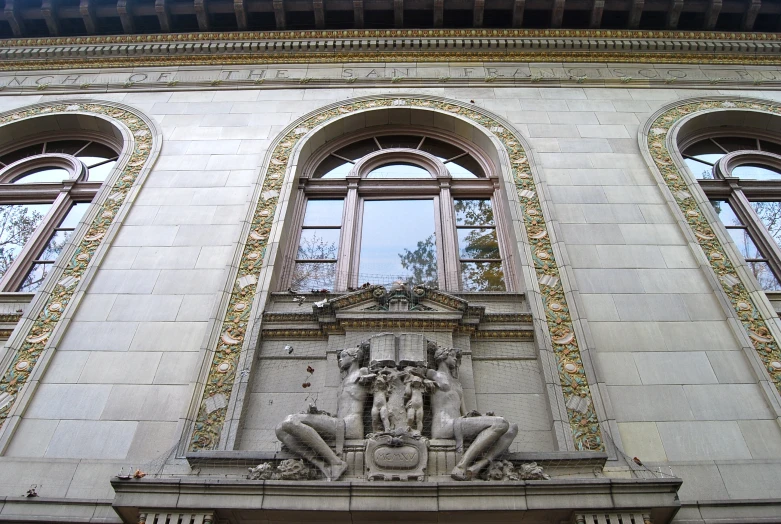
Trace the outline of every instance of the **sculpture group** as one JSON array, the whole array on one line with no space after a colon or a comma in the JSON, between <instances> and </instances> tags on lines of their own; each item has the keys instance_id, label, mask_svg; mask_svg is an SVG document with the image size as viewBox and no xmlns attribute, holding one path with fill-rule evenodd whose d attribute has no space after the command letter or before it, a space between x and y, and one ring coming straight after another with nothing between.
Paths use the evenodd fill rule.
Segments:
<instances>
[{"instance_id":1,"label":"sculpture group","mask_svg":"<svg viewBox=\"0 0 781 524\"><path fill-rule=\"evenodd\" d=\"M453 440L459 460L450 473L454 480L476 479L487 466L508 450L518 431L518 427L499 416L466 411L462 385L459 379L460 349L433 346L422 335L410 334L399 335L381 334L370 338L368 343L340 351L338 359L341 381L337 394L337 412L335 416L318 410L312 405L307 413L289 415L275 428L278 439L292 452L317 467L328 480L338 480L349 466L340 455L345 439L364 439L363 412L370 393L372 398L371 414L372 432L366 437L384 446L409 447L422 438ZM429 394L431 435L423 435L425 396ZM368 366L362 365L368 351L370 358ZM335 450L329 443L335 443Z\"/></svg>"}]
</instances>

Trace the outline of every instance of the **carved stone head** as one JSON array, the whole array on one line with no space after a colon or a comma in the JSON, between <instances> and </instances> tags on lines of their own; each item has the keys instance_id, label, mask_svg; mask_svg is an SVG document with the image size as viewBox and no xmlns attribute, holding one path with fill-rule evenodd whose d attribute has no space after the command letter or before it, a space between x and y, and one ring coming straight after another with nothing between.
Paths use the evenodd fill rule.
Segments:
<instances>
[{"instance_id":1,"label":"carved stone head","mask_svg":"<svg viewBox=\"0 0 781 524\"><path fill-rule=\"evenodd\" d=\"M343 370L348 369L355 361L360 365L364 358L364 350L362 346L356 346L358 347L344 349L340 352L338 358L339 368Z\"/></svg>"},{"instance_id":2,"label":"carved stone head","mask_svg":"<svg viewBox=\"0 0 781 524\"><path fill-rule=\"evenodd\" d=\"M461 350L456 348L438 347L434 354L434 361L437 366L444 361L455 377L456 377L461 360Z\"/></svg>"}]
</instances>

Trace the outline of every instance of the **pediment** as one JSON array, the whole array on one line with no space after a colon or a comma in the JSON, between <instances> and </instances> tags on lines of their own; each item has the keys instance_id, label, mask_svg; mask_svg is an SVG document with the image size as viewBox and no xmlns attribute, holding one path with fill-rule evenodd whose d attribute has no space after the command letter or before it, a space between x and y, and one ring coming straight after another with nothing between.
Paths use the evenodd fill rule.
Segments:
<instances>
[{"instance_id":1,"label":"pediment","mask_svg":"<svg viewBox=\"0 0 781 524\"><path fill-rule=\"evenodd\" d=\"M468 309L468 302L453 295L438 290L423 286L416 286L412 287L405 284L395 283L388 289L383 286L370 286L334 299L323 305L321 313L331 313L337 316L356 314L389 313L399 314L406 313L454 313L463 315Z\"/></svg>"}]
</instances>

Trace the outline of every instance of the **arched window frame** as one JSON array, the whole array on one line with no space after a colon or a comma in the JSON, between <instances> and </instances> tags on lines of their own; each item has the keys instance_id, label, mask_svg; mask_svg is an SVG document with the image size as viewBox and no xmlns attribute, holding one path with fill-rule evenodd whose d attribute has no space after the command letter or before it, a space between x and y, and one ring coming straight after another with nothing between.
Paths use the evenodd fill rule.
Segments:
<instances>
[{"instance_id":1,"label":"arched window frame","mask_svg":"<svg viewBox=\"0 0 781 524\"><path fill-rule=\"evenodd\" d=\"M781 174L777 180L759 180L732 176L733 169L746 164L764 164L781 172L781 156L772 152L760 150L760 141L772 142L781 146L781 136L771 133L761 133L753 130L731 126L724 126L702 130L680 142L678 148L683 158L689 157L684 152L692 145L703 140L730 137L756 139L757 149L739 150L728 152L713 165L713 179L700 179L686 166L693 179L698 181L709 201L727 201L763 258L746 260L747 263L756 262L766 262L779 284L781 284L781 248L765 226L750 202L781 202ZM766 290L766 292L777 293L781 292L781 286L775 290ZM732 227L724 225L726 231Z\"/></svg>"},{"instance_id":2,"label":"arched window frame","mask_svg":"<svg viewBox=\"0 0 781 524\"><path fill-rule=\"evenodd\" d=\"M372 200L396 200L429 199L434 200L438 283L440 289L456 293L462 290L458 239L454 206L454 199L485 199L491 201L500 256L497 260L503 269L505 292L515 292L517 287L510 266L508 230L501 218L504 214L502 200L499 196L500 183L496 169L486 155L472 144L454 135L437 130L387 126L380 130L371 128L330 141L314 152L306 164L298 181L298 190L294 212L294 229L285 253L286 265L280 280L280 288L290 287L307 204L310 199L340 199L344 201L334 288L334 292L342 292L361 285L359 274L361 229L363 222L363 203ZM347 145L368 138L399 134L423 136L450 143L462 149L477 161L484 175L476 178L451 177L445 163L425 151L405 148L387 148L369 153L357 160L344 178L314 178L315 170L329 155ZM367 174L377 167L394 162L414 163L430 172L431 178L367 178Z\"/></svg>"},{"instance_id":3,"label":"arched window frame","mask_svg":"<svg viewBox=\"0 0 781 524\"><path fill-rule=\"evenodd\" d=\"M75 204L90 203L103 185L104 181L89 181L87 166L73 154L43 153L26 157L6 165L0 163L0 205L37 204L51 204L50 208L0 280L0 292L11 293L30 293L20 288L36 263L52 264L56 261L39 259L54 233L60 230L73 231L77 226L62 228L62 223ZM64 140L81 140L100 144L118 152L122 149L121 145L103 134L81 131L71 132L64 136L60 133L45 133L33 135L0 149L0 158L15 151L39 144ZM19 178L30 171L42 167L62 168L68 172L68 176L57 182L17 183Z\"/></svg>"}]
</instances>

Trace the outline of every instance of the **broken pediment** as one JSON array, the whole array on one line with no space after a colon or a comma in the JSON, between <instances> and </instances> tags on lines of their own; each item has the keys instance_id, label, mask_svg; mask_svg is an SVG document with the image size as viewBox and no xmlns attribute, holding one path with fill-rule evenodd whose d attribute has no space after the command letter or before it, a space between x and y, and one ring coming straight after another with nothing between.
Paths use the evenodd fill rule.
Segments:
<instances>
[{"instance_id":1,"label":"broken pediment","mask_svg":"<svg viewBox=\"0 0 781 524\"><path fill-rule=\"evenodd\" d=\"M464 314L468 308L468 303L461 298L424 286L411 286L401 282L396 282L387 289L383 286L370 286L332 300L322 306L323 312L337 315L341 314L363 312L382 312L397 313L420 312L436 312Z\"/></svg>"},{"instance_id":2,"label":"broken pediment","mask_svg":"<svg viewBox=\"0 0 781 524\"><path fill-rule=\"evenodd\" d=\"M315 297L294 294L289 300L298 304L297 311L267 311L263 316L262 336L266 338L320 338L333 334L342 334L351 329L380 331L402 329L434 329L442 331L455 330L480 338L484 337L528 340L532 338L530 314L487 314L483 305L471 305L463 298L435 289L423 286L411 286L402 282L397 282L390 286L372 285L336 297ZM291 297L289 292L279 297Z\"/></svg>"}]
</instances>

